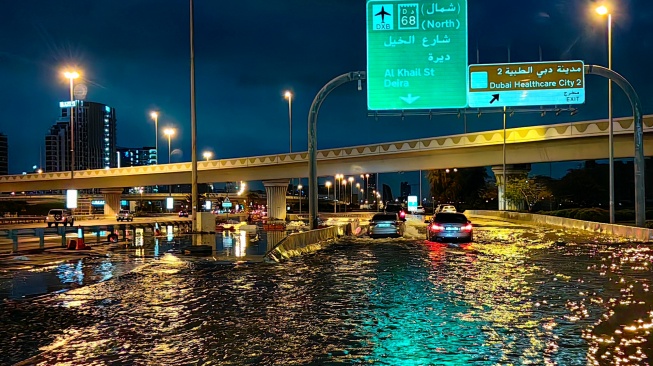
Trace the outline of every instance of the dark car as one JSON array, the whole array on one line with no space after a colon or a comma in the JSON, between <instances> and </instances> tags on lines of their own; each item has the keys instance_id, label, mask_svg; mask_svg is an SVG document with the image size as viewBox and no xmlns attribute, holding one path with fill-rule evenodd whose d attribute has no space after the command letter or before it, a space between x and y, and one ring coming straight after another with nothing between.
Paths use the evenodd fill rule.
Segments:
<instances>
[{"instance_id":1,"label":"dark car","mask_svg":"<svg viewBox=\"0 0 653 366\"><path fill-rule=\"evenodd\" d=\"M189 213L186 211L182 211L184 210L180 211L179 212L178 216L181 217L189 217Z\"/></svg>"},{"instance_id":2,"label":"dark car","mask_svg":"<svg viewBox=\"0 0 653 366\"><path fill-rule=\"evenodd\" d=\"M463 213L440 212L435 214L428 225L426 235L426 239L429 241L451 241L472 242L473 238L473 225Z\"/></svg>"},{"instance_id":3,"label":"dark car","mask_svg":"<svg viewBox=\"0 0 653 366\"><path fill-rule=\"evenodd\" d=\"M402 221L406 221L406 210L401 204L388 202L385 207L385 212L388 213L396 213Z\"/></svg>"},{"instance_id":4,"label":"dark car","mask_svg":"<svg viewBox=\"0 0 653 366\"><path fill-rule=\"evenodd\" d=\"M369 237L373 238L382 237L402 237L405 229L405 224L403 220L402 221L397 213L378 213L380 214L375 214L369 223L368 232Z\"/></svg>"}]
</instances>

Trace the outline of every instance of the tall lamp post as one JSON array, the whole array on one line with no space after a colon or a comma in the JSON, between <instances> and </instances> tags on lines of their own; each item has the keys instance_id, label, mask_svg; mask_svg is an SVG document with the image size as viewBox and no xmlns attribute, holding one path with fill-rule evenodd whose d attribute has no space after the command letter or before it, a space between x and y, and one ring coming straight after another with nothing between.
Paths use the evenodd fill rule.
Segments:
<instances>
[{"instance_id":1,"label":"tall lamp post","mask_svg":"<svg viewBox=\"0 0 653 366\"><path fill-rule=\"evenodd\" d=\"M612 225L615 221L615 215L614 178L614 141L613 136L614 128L613 124L612 91L612 80L609 78L608 85L608 112L609 134L609 210L610 222ZM607 15L608 41L608 69L612 71L612 15L608 8L603 5L596 8L596 12L600 15Z\"/></svg>"},{"instance_id":2,"label":"tall lamp post","mask_svg":"<svg viewBox=\"0 0 653 366\"><path fill-rule=\"evenodd\" d=\"M172 163L171 162L171 135L172 137L175 133L175 129L171 128L167 128L164 130L164 134L167 136L168 140L168 164Z\"/></svg>"},{"instance_id":3,"label":"tall lamp post","mask_svg":"<svg viewBox=\"0 0 653 366\"><path fill-rule=\"evenodd\" d=\"M172 163L171 162L171 135L172 137L175 133L175 129L171 128L167 128L164 130L164 134L167 136L168 140L168 164ZM169 185L169 195L171 195L171 187L173 186Z\"/></svg>"},{"instance_id":4,"label":"tall lamp post","mask_svg":"<svg viewBox=\"0 0 653 366\"><path fill-rule=\"evenodd\" d=\"M158 119L159 113L155 111L152 111L150 115L153 120L154 120L155 124L155 140L156 160L156 164L158 164L158 157L159 153L158 148Z\"/></svg>"},{"instance_id":5,"label":"tall lamp post","mask_svg":"<svg viewBox=\"0 0 653 366\"><path fill-rule=\"evenodd\" d=\"M354 179L353 177L349 177L348 180L350 187L350 199L349 203L351 206L353 199L353 183Z\"/></svg>"},{"instance_id":6,"label":"tall lamp post","mask_svg":"<svg viewBox=\"0 0 653 366\"><path fill-rule=\"evenodd\" d=\"M357 181L356 186L358 190L358 194L357 201L359 201L359 205L360 203L361 189L360 182L359 184Z\"/></svg>"},{"instance_id":7,"label":"tall lamp post","mask_svg":"<svg viewBox=\"0 0 653 366\"><path fill-rule=\"evenodd\" d=\"M302 191L301 191L303 187L301 184L298 184L297 189L298 189L299 197L299 213L301 216L302 206L301 208L302 200Z\"/></svg>"},{"instance_id":8,"label":"tall lamp post","mask_svg":"<svg viewBox=\"0 0 653 366\"><path fill-rule=\"evenodd\" d=\"M347 208L346 203L346 198L347 182L346 178L345 180L343 175L341 178L341 184L344 188L344 192L341 194L343 201L344 203L345 201L344 210L345 213Z\"/></svg>"},{"instance_id":9,"label":"tall lamp post","mask_svg":"<svg viewBox=\"0 0 653 366\"><path fill-rule=\"evenodd\" d=\"M293 94L289 91L285 91L284 96L284 98L288 100L288 106L289 126L289 153L292 153L292 100ZM291 179L291 186L294 186L293 179Z\"/></svg>"},{"instance_id":10,"label":"tall lamp post","mask_svg":"<svg viewBox=\"0 0 653 366\"><path fill-rule=\"evenodd\" d=\"M325 184L325 185L327 188L327 200L329 200L330 194L330 188L332 184L330 181L326 181ZM334 214L335 212L335 204L334 206Z\"/></svg>"},{"instance_id":11,"label":"tall lamp post","mask_svg":"<svg viewBox=\"0 0 653 366\"><path fill-rule=\"evenodd\" d=\"M80 77L79 73L75 71L71 72L67 71L63 74L69 80L70 90L70 99L71 103L70 110L70 129L71 157L70 164L71 176L71 180L73 177L73 173L75 170L75 155L74 122L73 109L74 111L74 96L73 92L74 86L74 80Z\"/></svg>"}]
</instances>

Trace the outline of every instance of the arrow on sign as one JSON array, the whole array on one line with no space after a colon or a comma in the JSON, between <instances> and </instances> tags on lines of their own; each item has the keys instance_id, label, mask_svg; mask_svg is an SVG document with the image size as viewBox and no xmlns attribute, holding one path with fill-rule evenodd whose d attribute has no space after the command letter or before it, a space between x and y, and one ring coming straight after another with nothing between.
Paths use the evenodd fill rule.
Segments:
<instances>
[{"instance_id":1,"label":"arrow on sign","mask_svg":"<svg viewBox=\"0 0 653 366\"><path fill-rule=\"evenodd\" d=\"M499 101L499 96L501 95L497 94L493 94L492 97L493 97L491 101L490 100L490 104L492 104L496 101Z\"/></svg>"},{"instance_id":2,"label":"arrow on sign","mask_svg":"<svg viewBox=\"0 0 653 366\"><path fill-rule=\"evenodd\" d=\"M413 97L412 94L408 94L408 96L404 97L400 97L400 99L401 99L406 102L406 103L411 104L420 98L421 97L417 96Z\"/></svg>"}]
</instances>

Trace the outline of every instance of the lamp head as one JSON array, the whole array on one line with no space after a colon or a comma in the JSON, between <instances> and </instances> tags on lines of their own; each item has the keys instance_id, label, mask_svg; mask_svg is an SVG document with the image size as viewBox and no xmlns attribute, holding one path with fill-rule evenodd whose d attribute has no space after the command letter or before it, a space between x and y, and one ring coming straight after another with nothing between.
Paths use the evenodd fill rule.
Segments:
<instances>
[{"instance_id":1,"label":"lamp head","mask_svg":"<svg viewBox=\"0 0 653 366\"><path fill-rule=\"evenodd\" d=\"M151 115L151 118L156 120L158 117L158 112L154 111L155 112L151 112L150 117Z\"/></svg>"},{"instance_id":2,"label":"lamp head","mask_svg":"<svg viewBox=\"0 0 653 366\"><path fill-rule=\"evenodd\" d=\"M76 79L80 77L79 73L75 71L69 72L70 71L66 71L63 73L66 78L71 79Z\"/></svg>"},{"instance_id":3,"label":"lamp head","mask_svg":"<svg viewBox=\"0 0 653 366\"><path fill-rule=\"evenodd\" d=\"M608 8L604 5L602 5L596 8L596 12L600 15L605 15L609 13L609 12Z\"/></svg>"}]
</instances>

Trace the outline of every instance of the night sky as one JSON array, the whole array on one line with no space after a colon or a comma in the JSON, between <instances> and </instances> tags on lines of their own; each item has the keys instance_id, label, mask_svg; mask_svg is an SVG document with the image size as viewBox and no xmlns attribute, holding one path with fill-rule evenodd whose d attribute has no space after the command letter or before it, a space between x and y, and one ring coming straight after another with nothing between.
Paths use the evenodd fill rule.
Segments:
<instances>
[{"instance_id":1,"label":"night sky","mask_svg":"<svg viewBox=\"0 0 653 366\"><path fill-rule=\"evenodd\" d=\"M118 147L154 145L154 124L148 112L160 110L159 127L177 127L178 135L173 138L173 162L190 160L189 1L175 0L107 0L77 1L26 0L4 2L0 18L0 111L0 131L8 135L10 148L9 173L19 173L39 164L39 146L44 146L44 136L59 114L58 102L69 98L69 86L60 73L69 66L78 67L89 90L87 100L104 103L116 108L118 123ZM225 158L284 153L289 149L288 105L282 94L287 89L293 90L293 151L307 151L307 111L318 90L331 79L343 73L366 69L365 0L211 1L195 0L195 36L197 99L198 157L205 150L213 151L215 157ZM511 62L539 61L541 47L543 60L583 60L588 64L607 65L607 21L594 13L597 2L585 0L552 0L506 1L469 0L469 63L476 63L477 48L480 63L508 62L508 48ZM373 118L367 116L366 90L358 91L354 82L336 89L323 104L318 121L318 149L464 133L462 120L455 117L407 117L404 122L398 117ZM647 66L653 58L653 2L642 0L615 0L613 15L613 68L632 82L641 97L645 114L652 113L651 71ZM607 118L607 82L598 76L587 76L587 101L576 116L562 115L517 114L508 120L508 127ZM468 118L468 132L502 128L499 114ZM615 88L615 117L630 115L630 105L621 91ZM160 161L166 161L167 141L161 131L159 143Z\"/></svg>"}]
</instances>

